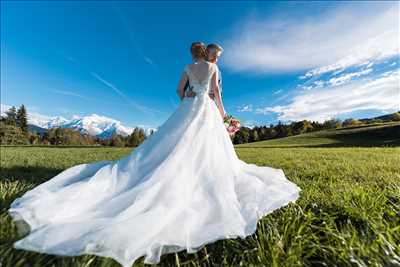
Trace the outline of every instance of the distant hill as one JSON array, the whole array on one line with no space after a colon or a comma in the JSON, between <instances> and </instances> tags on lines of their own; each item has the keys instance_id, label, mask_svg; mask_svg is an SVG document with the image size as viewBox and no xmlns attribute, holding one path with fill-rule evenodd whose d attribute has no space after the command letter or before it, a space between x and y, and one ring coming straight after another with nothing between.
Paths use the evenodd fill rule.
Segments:
<instances>
[{"instance_id":1,"label":"distant hill","mask_svg":"<svg viewBox=\"0 0 400 267\"><path fill-rule=\"evenodd\" d=\"M376 117L370 118L359 119L359 121L366 122L375 120L390 121L392 120L392 117L394 113L390 113L392 114L388 114ZM400 114L400 111L398 111L399 112Z\"/></svg>"},{"instance_id":2,"label":"distant hill","mask_svg":"<svg viewBox=\"0 0 400 267\"><path fill-rule=\"evenodd\" d=\"M28 124L28 131L32 133L35 132L38 134L40 134L40 135L45 133L46 131L47 133L47 129L40 127L36 125L30 124Z\"/></svg>"},{"instance_id":3,"label":"distant hill","mask_svg":"<svg viewBox=\"0 0 400 267\"><path fill-rule=\"evenodd\" d=\"M400 146L400 122L391 122L389 123L382 123L349 127L326 130L304 134L282 138L268 140L244 144L235 146L239 148L274 147L294 147L298 146L305 147L329 147L352 146Z\"/></svg>"}]
</instances>

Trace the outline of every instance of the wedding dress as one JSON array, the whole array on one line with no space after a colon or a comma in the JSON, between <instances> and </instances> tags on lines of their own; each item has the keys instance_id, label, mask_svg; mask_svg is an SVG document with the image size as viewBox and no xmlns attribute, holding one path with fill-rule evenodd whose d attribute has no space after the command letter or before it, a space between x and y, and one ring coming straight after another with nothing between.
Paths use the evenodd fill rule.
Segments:
<instances>
[{"instance_id":1,"label":"wedding dress","mask_svg":"<svg viewBox=\"0 0 400 267\"><path fill-rule=\"evenodd\" d=\"M211 77L218 67L208 62L209 70L204 81L199 80L189 67L184 68L197 97L183 99L180 105L161 127L130 154L116 161L102 161L70 167L48 181L27 192L12 203L9 211L14 221L29 225L30 233L14 244L15 248L53 254L70 256L88 254L110 257L127 267L140 257L145 255L145 263L158 263L162 254L186 250L191 254L206 244L221 239L236 237L245 237L254 233L259 218L297 199L301 190L297 185L287 180L282 170L248 164L238 158L215 102L208 95Z\"/></svg>"}]
</instances>

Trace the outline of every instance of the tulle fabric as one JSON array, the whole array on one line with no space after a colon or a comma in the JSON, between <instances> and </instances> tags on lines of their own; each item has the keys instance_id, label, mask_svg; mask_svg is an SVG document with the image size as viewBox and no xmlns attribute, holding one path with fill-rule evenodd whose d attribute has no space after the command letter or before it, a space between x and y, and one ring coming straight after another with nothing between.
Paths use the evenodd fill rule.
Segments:
<instances>
[{"instance_id":1,"label":"tulle fabric","mask_svg":"<svg viewBox=\"0 0 400 267\"><path fill-rule=\"evenodd\" d=\"M53 178L31 190L13 202L9 211L15 221L21 220L29 225L31 233L14 244L15 248L35 251L44 253L70 256L86 254L92 254L113 258L125 267L131 266L136 259L145 255L145 263L152 264L158 263L162 254L186 250L191 254L206 244L220 239L234 237L245 237L255 232L258 220L263 216L297 199L301 190L297 185L287 180L282 170L248 164L238 158L215 103L207 95L208 88L201 85L197 85L195 98L184 98L179 107L159 129L129 155L115 161L103 161L70 167Z\"/></svg>"}]
</instances>

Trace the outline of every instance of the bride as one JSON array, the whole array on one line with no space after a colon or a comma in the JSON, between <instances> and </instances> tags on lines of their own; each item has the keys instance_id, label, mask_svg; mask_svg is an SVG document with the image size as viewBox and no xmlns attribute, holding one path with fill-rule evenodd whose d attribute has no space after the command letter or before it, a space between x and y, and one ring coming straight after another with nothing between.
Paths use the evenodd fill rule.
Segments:
<instances>
[{"instance_id":1,"label":"bride","mask_svg":"<svg viewBox=\"0 0 400 267\"><path fill-rule=\"evenodd\" d=\"M254 233L259 218L297 199L301 190L297 185L287 180L282 170L245 163L237 157L229 135L223 123L224 110L219 91L217 64L206 62L204 46L194 45L192 49L193 63L186 66L178 87L182 100L178 108L157 131L129 155L114 161L102 161L70 167L48 181L27 192L12 203L9 212L18 225L28 225L30 233L14 244L15 248L53 254L69 256L91 254L113 258L125 267L131 266L136 259L145 256L144 262L150 264L158 263L162 254L185 250L192 254L206 244L221 239L236 237L245 237ZM193 97L185 97L183 88L187 79L195 93ZM214 93L216 102L207 95L211 89Z\"/></svg>"}]
</instances>

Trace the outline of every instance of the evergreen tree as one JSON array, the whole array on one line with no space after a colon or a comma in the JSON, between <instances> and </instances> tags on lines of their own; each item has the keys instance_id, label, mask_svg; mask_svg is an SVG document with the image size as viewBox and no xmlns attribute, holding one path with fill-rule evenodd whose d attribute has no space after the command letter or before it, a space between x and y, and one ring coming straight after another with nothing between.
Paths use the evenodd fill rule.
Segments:
<instances>
[{"instance_id":1,"label":"evergreen tree","mask_svg":"<svg viewBox=\"0 0 400 267\"><path fill-rule=\"evenodd\" d=\"M9 110L5 112L6 114L6 124L11 125L16 125L17 115L16 109L13 105Z\"/></svg>"},{"instance_id":2,"label":"evergreen tree","mask_svg":"<svg viewBox=\"0 0 400 267\"><path fill-rule=\"evenodd\" d=\"M28 132L28 127L27 112L25 106L22 104L19 108L16 114L16 123L21 129L23 133L27 134Z\"/></svg>"},{"instance_id":3,"label":"evergreen tree","mask_svg":"<svg viewBox=\"0 0 400 267\"><path fill-rule=\"evenodd\" d=\"M267 129L266 131L266 126L263 126L259 128L258 133L258 138L261 142L261 140L265 140L266 139Z\"/></svg>"},{"instance_id":4,"label":"evergreen tree","mask_svg":"<svg viewBox=\"0 0 400 267\"><path fill-rule=\"evenodd\" d=\"M277 137L286 137L287 135L287 130L284 124L280 121L278 121L278 123L274 128L277 134Z\"/></svg>"}]
</instances>

